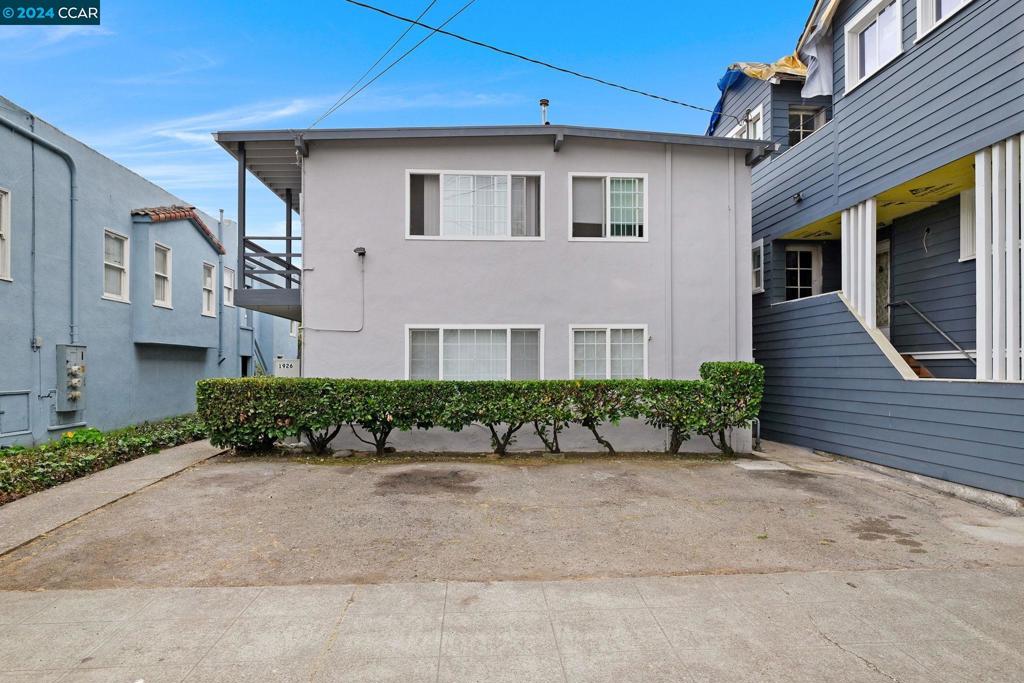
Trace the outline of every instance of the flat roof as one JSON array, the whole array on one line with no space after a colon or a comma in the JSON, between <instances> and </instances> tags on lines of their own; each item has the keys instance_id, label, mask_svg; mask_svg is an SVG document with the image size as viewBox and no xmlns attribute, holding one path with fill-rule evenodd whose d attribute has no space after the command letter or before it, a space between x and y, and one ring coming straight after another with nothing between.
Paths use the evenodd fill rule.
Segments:
<instances>
[{"instance_id":1,"label":"flat roof","mask_svg":"<svg viewBox=\"0 0 1024 683\"><path fill-rule=\"evenodd\" d=\"M223 131L212 134L216 142L237 159L239 143L245 143L247 169L283 200L287 190L292 190L293 208L298 211L298 198L301 191L301 173L296 154L307 154L306 144L313 141L518 137L549 137L556 151L567 137L684 145L745 150L749 161L760 156L774 145L769 141L740 139L687 134L561 125L516 125L503 126L416 127L323 129L296 130L292 129Z\"/></svg>"}]
</instances>

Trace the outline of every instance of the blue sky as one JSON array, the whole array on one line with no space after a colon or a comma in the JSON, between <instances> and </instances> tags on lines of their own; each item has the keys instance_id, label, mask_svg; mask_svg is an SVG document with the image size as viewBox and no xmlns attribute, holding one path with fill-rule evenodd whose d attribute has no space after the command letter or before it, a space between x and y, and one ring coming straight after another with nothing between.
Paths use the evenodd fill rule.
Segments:
<instances>
[{"instance_id":1,"label":"blue sky","mask_svg":"<svg viewBox=\"0 0 1024 683\"><path fill-rule=\"evenodd\" d=\"M3 95L211 214L222 207L231 218L235 213L234 162L211 141L210 131L238 128L303 128L311 124L380 54L403 30L403 24L338 0L295 2L102 0L103 24L98 27L0 27L0 70L3 74ZM479 0L448 26L450 30L521 53L694 104L712 107L718 95L715 83L731 61L771 61L792 51L811 0L766 4L749 0L707 3L668 1L634 2L523 0L513 3ZM514 124L537 123L539 97L550 98L552 122L695 133L705 131L707 115L566 76L437 35L319 127ZM283 225L283 205L267 191L255 184L250 191L249 221L265 230ZM416 17L429 0L372 0L399 14ZM465 0L438 0L423 21L437 25L462 5ZM427 33L417 28L408 35L400 52Z\"/></svg>"}]
</instances>

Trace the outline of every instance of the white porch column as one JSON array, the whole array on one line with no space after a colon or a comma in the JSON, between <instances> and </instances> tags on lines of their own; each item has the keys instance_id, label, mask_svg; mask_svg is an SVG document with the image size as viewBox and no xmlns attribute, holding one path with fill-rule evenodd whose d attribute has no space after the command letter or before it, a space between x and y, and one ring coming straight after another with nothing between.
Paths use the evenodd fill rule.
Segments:
<instances>
[{"instance_id":1,"label":"white porch column","mask_svg":"<svg viewBox=\"0 0 1024 683\"><path fill-rule=\"evenodd\" d=\"M1021 189L1022 147L1024 136L1015 136L976 153L975 165L976 171L975 205L976 227L976 276L977 378L984 380L1005 380L1018 381L1022 379L1021 349L1024 296L1022 289L1024 261L1021 250L1021 228L1022 222Z\"/></svg>"},{"instance_id":2,"label":"white porch column","mask_svg":"<svg viewBox=\"0 0 1024 683\"><path fill-rule=\"evenodd\" d=\"M869 328L874 328L876 324L876 294L875 290L877 245L876 243L877 205L875 198L871 199L842 211L842 255L843 291L856 312L862 317Z\"/></svg>"}]
</instances>

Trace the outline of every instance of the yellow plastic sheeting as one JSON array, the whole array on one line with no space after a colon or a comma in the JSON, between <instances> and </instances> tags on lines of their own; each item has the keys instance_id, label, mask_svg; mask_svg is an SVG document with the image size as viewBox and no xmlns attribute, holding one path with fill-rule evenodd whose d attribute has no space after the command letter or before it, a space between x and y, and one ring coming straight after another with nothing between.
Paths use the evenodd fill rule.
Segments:
<instances>
[{"instance_id":1,"label":"yellow plastic sheeting","mask_svg":"<svg viewBox=\"0 0 1024 683\"><path fill-rule=\"evenodd\" d=\"M877 197L877 217L879 225L887 225L899 218L930 207L959 195L962 191L973 188L975 184L973 155L962 158L881 193ZM803 239L818 240L841 239L841 212L837 212L784 235L783 239Z\"/></svg>"},{"instance_id":2,"label":"yellow plastic sheeting","mask_svg":"<svg viewBox=\"0 0 1024 683\"><path fill-rule=\"evenodd\" d=\"M779 74L801 77L805 77L807 73L807 68L795 53L784 57L771 64L752 62L740 62L730 65L729 70L738 70L749 77L760 80L769 80Z\"/></svg>"}]
</instances>

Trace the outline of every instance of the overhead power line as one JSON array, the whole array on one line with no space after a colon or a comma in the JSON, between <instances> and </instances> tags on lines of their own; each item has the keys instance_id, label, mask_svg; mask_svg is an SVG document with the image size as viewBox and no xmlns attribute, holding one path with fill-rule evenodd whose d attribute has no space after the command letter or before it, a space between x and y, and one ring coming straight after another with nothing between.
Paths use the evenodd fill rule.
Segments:
<instances>
[{"instance_id":1,"label":"overhead power line","mask_svg":"<svg viewBox=\"0 0 1024 683\"><path fill-rule=\"evenodd\" d=\"M315 121L308 126L307 130L313 128L330 115L340 106L342 102L366 77L379 64L385 59L416 25L410 23L406 28L396 39L378 58L349 88L344 94L340 97ZM423 18L436 3L438 0L431 0L421 13L417 16L416 20L418 21Z\"/></svg>"},{"instance_id":2,"label":"overhead power line","mask_svg":"<svg viewBox=\"0 0 1024 683\"><path fill-rule=\"evenodd\" d=\"M430 29L432 31L355 91L343 97L312 125L311 128L331 114L339 109L389 71L437 33L444 33L443 28L476 2L476 0L470 0L437 27L432 27L421 23L417 20L407 19L410 24L409 31L414 25ZM420 16L421 18L429 8L429 5ZM400 41L408 30L399 38Z\"/></svg>"},{"instance_id":3,"label":"overhead power line","mask_svg":"<svg viewBox=\"0 0 1024 683\"><path fill-rule=\"evenodd\" d=\"M610 81L574 70L558 66L545 61L533 58L461 35L443 29L447 22L438 27L433 27L420 22L418 18L413 19L399 15L379 7L355 0L344 0L349 3L413 25L433 30L430 35L441 34L469 44L563 73L621 90L687 108L709 113L714 113L712 109L703 107Z\"/></svg>"}]
</instances>

